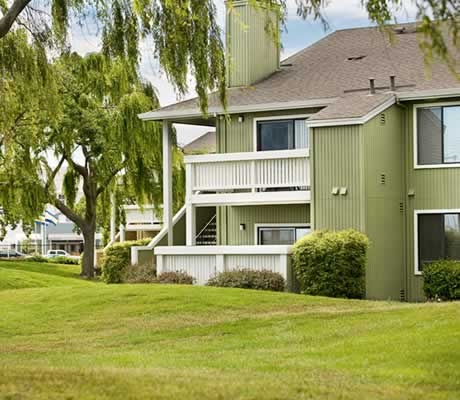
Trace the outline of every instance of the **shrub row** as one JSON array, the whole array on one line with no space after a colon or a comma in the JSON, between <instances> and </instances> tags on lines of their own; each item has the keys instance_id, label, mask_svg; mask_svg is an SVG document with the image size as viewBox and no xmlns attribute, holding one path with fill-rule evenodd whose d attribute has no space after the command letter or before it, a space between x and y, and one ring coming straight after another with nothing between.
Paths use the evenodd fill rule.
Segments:
<instances>
[{"instance_id":1,"label":"shrub row","mask_svg":"<svg viewBox=\"0 0 460 400\"><path fill-rule=\"evenodd\" d=\"M280 274L266 270L237 269L235 270L222 272L211 278L207 283L208 286L250 289L260 290L277 291L279 292L284 291L286 284L285 280Z\"/></svg>"},{"instance_id":2,"label":"shrub row","mask_svg":"<svg viewBox=\"0 0 460 400\"><path fill-rule=\"evenodd\" d=\"M60 264L75 265L79 265L81 260L80 259L65 257L67 256L59 256L51 258L47 258L40 255L33 255L33 256L22 258L21 261L31 262L42 263L51 263Z\"/></svg>"},{"instance_id":3,"label":"shrub row","mask_svg":"<svg viewBox=\"0 0 460 400\"><path fill-rule=\"evenodd\" d=\"M428 300L460 300L460 262L451 260L442 260L423 266L423 276L424 280L423 289Z\"/></svg>"}]
</instances>

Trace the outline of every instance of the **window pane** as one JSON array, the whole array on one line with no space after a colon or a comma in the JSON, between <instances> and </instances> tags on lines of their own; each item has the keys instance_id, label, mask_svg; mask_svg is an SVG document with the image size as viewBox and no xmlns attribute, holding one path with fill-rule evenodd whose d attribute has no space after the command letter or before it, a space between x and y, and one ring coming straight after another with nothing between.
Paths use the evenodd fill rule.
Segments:
<instances>
[{"instance_id":1,"label":"window pane","mask_svg":"<svg viewBox=\"0 0 460 400\"><path fill-rule=\"evenodd\" d=\"M423 270L423 265L441 259L449 259L460 260L460 214L425 214L419 216L418 220L419 250L419 270Z\"/></svg>"},{"instance_id":2,"label":"window pane","mask_svg":"<svg viewBox=\"0 0 460 400\"><path fill-rule=\"evenodd\" d=\"M460 163L460 107L456 106L457 107L444 107L443 111L444 113L443 117L444 129L444 163Z\"/></svg>"},{"instance_id":3,"label":"window pane","mask_svg":"<svg viewBox=\"0 0 460 400\"><path fill-rule=\"evenodd\" d=\"M295 240L295 230L292 228L260 228L259 231L259 244L264 245L289 245L294 244Z\"/></svg>"},{"instance_id":4,"label":"window pane","mask_svg":"<svg viewBox=\"0 0 460 400\"><path fill-rule=\"evenodd\" d=\"M442 144L442 111L441 107L434 107L430 108L421 108L417 109L417 128L418 160L418 164L422 165L439 164L443 163Z\"/></svg>"},{"instance_id":5,"label":"window pane","mask_svg":"<svg viewBox=\"0 0 460 400\"><path fill-rule=\"evenodd\" d=\"M260 151L281 150L292 149L294 146L294 134L293 123L292 119L287 121L279 121L261 122L258 124L259 134L258 132L259 137L258 150Z\"/></svg>"},{"instance_id":6,"label":"window pane","mask_svg":"<svg viewBox=\"0 0 460 400\"><path fill-rule=\"evenodd\" d=\"M309 148L309 132L308 128L306 124L306 120L296 120L295 123L295 148L299 149L304 148Z\"/></svg>"},{"instance_id":7,"label":"window pane","mask_svg":"<svg viewBox=\"0 0 460 400\"><path fill-rule=\"evenodd\" d=\"M302 238L307 235L311 232L310 228L297 228L296 231L296 241Z\"/></svg>"},{"instance_id":8,"label":"window pane","mask_svg":"<svg viewBox=\"0 0 460 400\"><path fill-rule=\"evenodd\" d=\"M445 214L444 217L445 230L446 250L446 258L457 260L460 260L460 214Z\"/></svg>"}]
</instances>

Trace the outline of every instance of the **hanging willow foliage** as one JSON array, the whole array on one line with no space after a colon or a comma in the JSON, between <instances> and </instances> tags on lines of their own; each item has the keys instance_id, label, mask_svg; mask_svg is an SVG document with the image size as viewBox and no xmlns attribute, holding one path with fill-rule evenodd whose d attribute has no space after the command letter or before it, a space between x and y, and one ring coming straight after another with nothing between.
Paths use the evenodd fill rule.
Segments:
<instances>
[{"instance_id":1,"label":"hanging willow foliage","mask_svg":"<svg viewBox=\"0 0 460 400\"><path fill-rule=\"evenodd\" d=\"M222 32L217 22L217 2L223 0L113 0L109 1L89 0L34 0L33 6L30 0L0 0L0 40L17 25L25 26L33 38L44 46L65 48L71 20L80 24L95 23L102 27L103 52L108 57L125 59L130 69L136 69L140 57L139 44L142 39L151 40L153 53L180 96L188 92L190 79L194 79L194 88L198 94L202 111L206 114L208 103L207 95L211 91L218 90L222 104L226 104L226 79L224 46L222 40ZM460 24L460 3L456 0L361 0L361 5L367 12L370 20L381 26L396 20L395 14L411 1L418 11L417 18L420 22L421 48L428 64L434 57L443 60L456 74L453 50L459 50L458 35ZM320 20L327 27L327 19L324 14L331 2L341 0L294 0L298 15L304 19ZM280 20L285 23L290 0L248 0L254 7L278 10ZM267 29L279 42L279 32L268 25ZM234 0L227 0L227 5L231 11Z\"/></svg>"},{"instance_id":2,"label":"hanging willow foliage","mask_svg":"<svg viewBox=\"0 0 460 400\"><path fill-rule=\"evenodd\" d=\"M144 83L125 58L109 58L103 54L91 54L85 57L72 53L67 53L48 66L49 79L30 86L34 91L28 92L27 82L7 82L15 85L15 95L24 92L11 106L16 106L19 117L16 124L7 130L11 118L2 122L2 140L0 166L0 181L6 189L0 191L0 203L9 212L0 223L13 223L22 220L29 224L41 213L46 203L54 204L60 211L76 224L83 235L87 244L93 241L99 212L103 223L106 227L110 198L106 190L115 189L122 197L120 205L129 200L142 204L149 203L160 205L162 197L162 131L160 123L143 123L138 117L139 113L158 107L158 99L151 85ZM174 150L174 183L176 208L183 203L184 195L183 165L180 150ZM91 277L93 273L92 245L85 246L84 274ZM23 54L25 61L30 60L30 68L37 68L35 49L24 42ZM54 187L55 176L64 172L63 188ZM78 187L84 191L84 201L76 205ZM62 190L67 198L65 204L55 195ZM27 95L38 98L28 102ZM29 113L31 106L41 108ZM39 93L46 93L46 97L40 97ZM25 104L20 104L19 99L25 100Z\"/></svg>"}]
</instances>

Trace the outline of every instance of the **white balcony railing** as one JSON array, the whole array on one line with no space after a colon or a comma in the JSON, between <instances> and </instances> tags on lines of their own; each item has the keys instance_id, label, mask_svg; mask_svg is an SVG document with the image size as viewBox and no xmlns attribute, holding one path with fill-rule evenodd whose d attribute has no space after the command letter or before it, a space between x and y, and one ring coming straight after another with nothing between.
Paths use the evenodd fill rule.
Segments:
<instances>
[{"instance_id":1,"label":"white balcony railing","mask_svg":"<svg viewBox=\"0 0 460 400\"><path fill-rule=\"evenodd\" d=\"M125 230L139 230L143 229L147 230L150 229L159 230L161 227L161 221L157 217L154 210L154 207L150 205L146 205L141 208L140 206L136 205L123 205L126 217L126 223Z\"/></svg>"},{"instance_id":2,"label":"white balcony railing","mask_svg":"<svg viewBox=\"0 0 460 400\"><path fill-rule=\"evenodd\" d=\"M236 153L190 156L185 158L187 173L187 195L197 203L207 198L212 202L211 197L205 193L227 193L227 199L229 191L240 196L245 192L257 192L260 197L261 192L273 190L290 192L297 191L305 193L310 191L310 169L309 154L307 149L297 149L293 150ZM201 196L193 197L200 192ZM304 195L301 200L307 200ZM276 193L275 198L281 196Z\"/></svg>"}]
</instances>

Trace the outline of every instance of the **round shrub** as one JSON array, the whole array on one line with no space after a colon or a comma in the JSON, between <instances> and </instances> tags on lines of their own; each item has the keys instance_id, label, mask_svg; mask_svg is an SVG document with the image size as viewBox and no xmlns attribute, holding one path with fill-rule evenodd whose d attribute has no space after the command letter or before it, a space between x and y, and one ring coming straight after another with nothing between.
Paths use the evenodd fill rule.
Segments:
<instances>
[{"instance_id":1,"label":"round shrub","mask_svg":"<svg viewBox=\"0 0 460 400\"><path fill-rule=\"evenodd\" d=\"M174 271L176 272L170 271L172 272L164 272L158 275L156 279L155 278L155 283L166 284L173 284L192 285L194 282L194 278L186 273L181 271Z\"/></svg>"},{"instance_id":2,"label":"round shrub","mask_svg":"<svg viewBox=\"0 0 460 400\"><path fill-rule=\"evenodd\" d=\"M104 251L101 264L102 274L101 276L103 281L109 284L117 283L121 283L126 269L131 264L131 246L141 246L148 244L149 240L142 240L140 241L132 241L114 244Z\"/></svg>"},{"instance_id":3,"label":"round shrub","mask_svg":"<svg viewBox=\"0 0 460 400\"><path fill-rule=\"evenodd\" d=\"M207 283L208 286L249 289L273 291L277 291L280 292L285 290L286 283L283 277L278 273L267 270L236 269L236 270L227 271L219 273L210 279Z\"/></svg>"},{"instance_id":4,"label":"round shrub","mask_svg":"<svg viewBox=\"0 0 460 400\"><path fill-rule=\"evenodd\" d=\"M365 294L365 271L367 258L368 240L364 234L354 230L346 230L344 231L317 231L299 240L293 248L293 267L303 293L313 295L343 298L363 298Z\"/></svg>"},{"instance_id":5,"label":"round shrub","mask_svg":"<svg viewBox=\"0 0 460 400\"><path fill-rule=\"evenodd\" d=\"M430 264L424 265L423 270L423 276L424 280L423 287L424 293L428 300L440 299L443 300L460 300L460 262L451 260L441 260Z\"/></svg>"}]
</instances>

